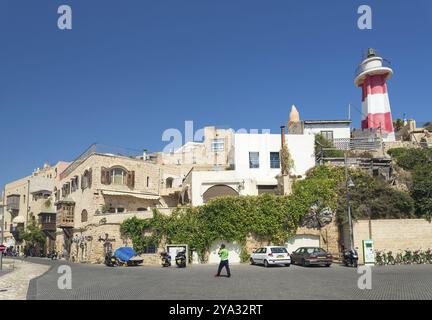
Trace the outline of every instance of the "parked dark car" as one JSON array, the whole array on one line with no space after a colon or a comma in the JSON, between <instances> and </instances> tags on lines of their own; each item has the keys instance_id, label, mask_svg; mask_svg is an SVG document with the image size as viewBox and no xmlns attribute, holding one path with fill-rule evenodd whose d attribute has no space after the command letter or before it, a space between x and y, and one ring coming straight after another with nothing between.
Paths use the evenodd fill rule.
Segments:
<instances>
[{"instance_id":1,"label":"parked dark car","mask_svg":"<svg viewBox=\"0 0 432 320\"><path fill-rule=\"evenodd\" d=\"M324 265L328 267L332 264L333 258L331 254L327 253L324 249L317 247L301 247L291 253L291 258L292 264L301 264L302 266L319 265Z\"/></svg>"}]
</instances>

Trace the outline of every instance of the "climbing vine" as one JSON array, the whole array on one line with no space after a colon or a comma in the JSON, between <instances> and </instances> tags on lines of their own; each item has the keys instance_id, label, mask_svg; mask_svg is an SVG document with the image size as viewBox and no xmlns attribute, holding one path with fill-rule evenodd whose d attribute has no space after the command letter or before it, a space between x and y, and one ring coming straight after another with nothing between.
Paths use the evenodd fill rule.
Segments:
<instances>
[{"instance_id":1,"label":"climbing vine","mask_svg":"<svg viewBox=\"0 0 432 320\"><path fill-rule=\"evenodd\" d=\"M155 210L153 218L145 220L134 217L124 221L121 227L122 235L131 239L137 252L142 253L148 245L158 246L163 238L168 243L181 243L188 244L191 251L196 251L203 261L206 253L215 241L237 242L242 246L241 255L241 260L246 261L249 256L245 246L248 237L251 236L260 241L280 245L285 244L288 239L294 235L303 217L313 206L322 208L326 208L337 215L337 220L342 223L346 221L347 215L345 175L344 168L340 167L317 166L308 172L306 179L294 181L292 194L285 196L270 194L263 194L258 196L224 197L217 198L202 206L191 208L176 208L169 217ZM349 174L355 184L354 189L350 190L353 219L364 218L380 219L385 218L413 218L414 206L412 199L409 194L394 189L386 182L360 170L349 170Z\"/></svg>"}]
</instances>

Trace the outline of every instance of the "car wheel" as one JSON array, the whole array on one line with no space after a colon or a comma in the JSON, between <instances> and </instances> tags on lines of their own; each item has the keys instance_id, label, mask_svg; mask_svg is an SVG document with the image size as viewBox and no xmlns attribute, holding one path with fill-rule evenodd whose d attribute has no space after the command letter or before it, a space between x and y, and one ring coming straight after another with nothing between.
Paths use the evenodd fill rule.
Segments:
<instances>
[{"instance_id":1,"label":"car wheel","mask_svg":"<svg viewBox=\"0 0 432 320\"><path fill-rule=\"evenodd\" d=\"M264 260L264 267L267 267L265 268L269 267L268 261L266 260Z\"/></svg>"},{"instance_id":2,"label":"car wheel","mask_svg":"<svg viewBox=\"0 0 432 320\"><path fill-rule=\"evenodd\" d=\"M305 267L307 266L305 259L302 259L302 266Z\"/></svg>"},{"instance_id":3,"label":"car wheel","mask_svg":"<svg viewBox=\"0 0 432 320\"><path fill-rule=\"evenodd\" d=\"M331 266L331 264L327 264L324 266L329 267Z\"/></svg>"},{"instance_id":4,"label":"car wheel","mask_svg":"<svg viewBox=\"0 0 432 320\"><path fill-rule=\"evenodd\" d=\"M250 263L251 265L255 265L255 263L253 259L254 258L250 258Z\"/></svg>"},{"instance_id":5,"label":"car wheel","mask_svg":"<svg viewBox=\"0 0 432 320\"><path fill-rule=\"evenodd\" d=\"M290 267L291 264L285 264L286 267Z\"/></svg>"}]
</instances>

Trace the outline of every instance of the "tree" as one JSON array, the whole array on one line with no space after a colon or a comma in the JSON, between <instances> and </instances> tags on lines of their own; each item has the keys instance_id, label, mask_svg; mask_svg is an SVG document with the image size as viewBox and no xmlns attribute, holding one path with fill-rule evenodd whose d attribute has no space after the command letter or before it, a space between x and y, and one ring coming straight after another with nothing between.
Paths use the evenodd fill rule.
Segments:
<instances>
[{"instance_id":1,"label":"tree","mask_svg":"<svg viewBox=\"0 0 432 320\"><path fill-rule=\"evenodd\" d=\"M344 152L341 150L337 150L331 141L327 139L321 134L316 134L315 137L315 152L316 156L317 156L321 154L325 157L328 158L337 158L344 157Z\"/></svg>"},{"instance_id":2,"label":"tree","mask_svg":"<svg viewBox=\"0 0 432 320\"><path fill-rule=\"evenodd\" d=\"M288 147L286 143L284 143L281 150L281 162L282 170L283 174L287 174L289 175L294 166L294 162L289 151Z\"/></svg>"},{"instance_id":3,"label":"tree","mask_svg":"<svg viewBox=\"0 0 432 320\"><path fill-rule=\"evenodd\" d=\"M417 216L431 221L432 217L432 148L418 148L414 149L396 148L388 151L388 152L393 158L398 166L410 172L412 176L412 182L410 185L410 194L415 203L415 211Z\"/></svg>"},{"instance_id":4,"label":"tree","mask_svg":"<svg viewBox=\"0 0 432 320\"><path fill-rule=\"evenodd\" d=\"M429 221L431 221L432 217L432 163L429 163L422 166L417 166L413 171L413 184L411 188L411 195L414 200L416 204L416 212L419 217L423 217Z\"/></svg>"},{"instance_id":5,"label":"tree","mask_svg":"<svg viewBox=\"0 0 432 320\"><path fill-rule=\"evenodd\" d=\"M46 236L42 230L40 228L35 221L31 221L22 236L23 240L27 241L26 242L26 247L29 249L33 249L39 246L43 246L46 240Z\"/></svg>"}]
</instances>

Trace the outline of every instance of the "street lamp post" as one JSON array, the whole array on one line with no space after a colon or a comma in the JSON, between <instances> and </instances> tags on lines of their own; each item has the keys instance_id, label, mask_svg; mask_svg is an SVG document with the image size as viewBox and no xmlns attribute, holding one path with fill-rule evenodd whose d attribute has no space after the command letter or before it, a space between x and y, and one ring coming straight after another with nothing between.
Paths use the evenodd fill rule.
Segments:
<instances>
[{"instance_id":1,"label":"street lamp post","mask_svg":"<svg viewBox=\"0 0 432 320\"><path fill-rule=\"evenodd\" d=\"M1 226L0 245L3 245L4 237L4 206L2 205L0 205L0 210ZM3 252L0 252L0 271L3 270L3 264L2 266L3 260Z\"/></svg>"},{"instance_id":2,"label":"street lamp post","mask_svg":"<svg viewBox=\"0 0 432 320\"><path fill-rule=\"evenodd\" d=\"M349 189L355 186L352 180L348 175L347 154L345 151L345 173L346 189L347 201L348 221L349 225L350 245L350 249L352 250L354 246L353 231L352 217L351 213L350 198L350 193Z\"/></svg>"}]
</instances>

